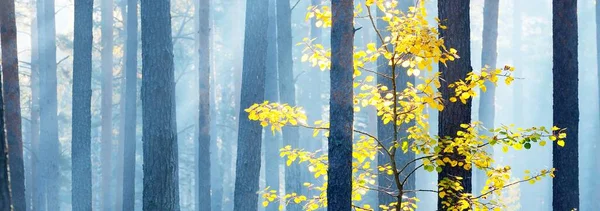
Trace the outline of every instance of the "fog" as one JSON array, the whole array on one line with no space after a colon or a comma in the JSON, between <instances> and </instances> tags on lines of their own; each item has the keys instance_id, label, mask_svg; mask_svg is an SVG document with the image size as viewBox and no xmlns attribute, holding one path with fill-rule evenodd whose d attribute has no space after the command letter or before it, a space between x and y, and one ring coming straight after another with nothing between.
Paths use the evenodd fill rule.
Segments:
<instances>
[{"instance_id":1,"label":"fog","mask_svg":"<svg viewBox=\"0 0 600 211\"><path fill-rule=\"evenodd\" d=\"M242 80L246 2L241 0L210 0L210 167L198 166L201 128L198 124L199 114L199 30L200 20L197 13L198 2L187 0L171 0L171 26L174 70L179 204L181 210L201 210L198 205L198 172L210 170L211 210L233 210L238 136L240 116ZM125 87L126 59L125 0L96 0L94 4L93 21L91 124L92 210L123 210L123 156L125 129ZM496 89L494 126L513 124L517 127L553 126L552 75L552 0L500 0L497 47L497 67L514 66L516 79L510 87L501 82ZM40 157L32 143L46 140L43 133L38 136L34 123L43 126L39 120L32 121L32 73L32 48L32 34L36 33L36 2L29 0L15 0L18 35L19 78L26 192L28 204L32 202L32 194L40 188L31 184L40 177L49 177L32 173L42 165L40 158L53 159L60 174L56 181L60 210L72 210L72 169L71 162L74 37L74 0L55 0L57 87L58 157ZM595 177L600 168L600 157L596 155L600 124L596 38L596 2L592 0L578 0L579 129L579 192L580 210L591 211L600 208L600 181ZM315 28L315 21L306 19L307 8L314 3L329 5L330 1L291 0L291 14L293 76L296 102L308 115L307 123L329 118L329 97L330 85L329 70L323 71L302 60L304 45L296 45L309 36L329 49L330 28ZM521 183L505 190L505 200L511 205L505 210L552 210L552 179L545 178L535 184ZM552 147L533 147L532 149L503 153L501 147L496 147L493 154L497 165L511 165L513 177L523 179L525 170L538 171L552 167ZM111 120L108 130L102 119L102 90L103 76L101 55L103 50L102 35L101 1L113 2L112 73L108 83L112 88L110 99ZM140 92L142 84L142 39L138 39L136 118L135 183L135 210L143 209L143 114ZM274 174L278 176L275 181L279 183L278 192L285 192L285 159L269 160L264 158L270 149L284 147L286 143L281 132L272 133L268 126L263 129L262 159L259 190L264 190ZM484 0L472 0L470 4L471 48L471 58L473 71L477 72L486 64L481 64ZM313 137L313 129L299 128L298 144L301 149L327 152L327 138L320 136ZM363 17L355 19L355 28L364 27L355 32L355 46L362 48L377 39L368 19ZM375 109L368 109L354 116L354 127L377 135L377 118ZM421 169L416 172L416 189L436 190L437 175ZM420 192L415 196L420 199L417 210L436 210L438 196L434 193ZM307 171L308 164L299 164L299 182L322 183ZM437 1L431 0L426 2L429 24L436 24ZM430 134L437 134L437 110L427 109L430 116ZM359 204L377 205L377 193L368 192ZM480 97L474 97L472 104L472 120L479 120ZM280 0L260 1L269 5L269 13L264 15L279 20L272 3ZM258 194L258 210L277 210L277 205L261 206L265 198ZM277 101L278 82L269 83L267 74L266 91L275 90L273 101ZM267 59L267 70L277 62L276 52L270 52ZM303 188L301 194L319 194L320 192ZM266 39L269 43L281 35L272 33ZM264 168L277 163L276 173ZM103 141L102 134L107 129L110 136ZM433 71L423 74L430 75L437 71L437 63ZM269 27L276 27L272 21Z\"/></svg>"}]
</instances>

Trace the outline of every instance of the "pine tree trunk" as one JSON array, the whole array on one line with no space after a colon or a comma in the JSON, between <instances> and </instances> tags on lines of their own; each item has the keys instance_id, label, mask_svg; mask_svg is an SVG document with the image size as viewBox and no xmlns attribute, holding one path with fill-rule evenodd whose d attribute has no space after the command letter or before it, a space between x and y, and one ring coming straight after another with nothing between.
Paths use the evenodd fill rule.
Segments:
<instances>
[{"instance_id":1,"label":"pine tree trunk","mask_svg":"<svg viewBox=\"0 0 600 211\"><path fill-rule=\"evenodd\" d=\"M165 210L176 211L180 210L179 199L178 156L175 108L174 99L175 88L174 83L174 73L173 50L171 30L170 0L146 0L141 2L142 50L142 92L143 150L144 163L143 168L144 175L143 180L143 210Z\"/></svg>"},{"instance_id":2,"label":"pine tree trunk","mask_svg":"<svg viewBox=\"0 0 600 211\"><path fill-rule=\"evenodd\" d=\"M331 44L332 50L330 80L331 80L330 95L330 134L328 142L328 153L329 163L328 176L327 201L329 210L350 211L352 208L352 169L353 117L354 113L353 106L353 44L354 40L353 11L353 0L332 0L332 13Z\"/></svg>"},{"instance_id":3,"label":"pine tree trunk","mask_svg":"<svg viewBox=\"0 0 600 211\"><path fill-rule=\"evenodd\" d=\"M277 31L276 0L269 0L269 15L267 35L268 46L267 47L265 86L265 100L271 102L276 102L279 100L278 83L278 71L277 67L278 63L277 50ZM279 191L280 185L280 172L279 165L281 161L279 154L279 150L281 147L281 141L279 133L272 133L269 128L264 128L264 138L263 143L265 146L265 174L266 186L273 190ZM275 201L266 208L267 211L279 211L279 205L278 201Z\"/></svg>"},{"instance_id":4,"label":"pine tree trunk","mask_svg":"<svg viewBox=\"0 0 600 211\"><path fill-rule=\"evenodd\" d=\"M11 196L9 176L9 160L8 145L7 140L5 135L4 106L4 101L2 95L0 95L0 210L11 210L12 203L11 200ZM2 87L0 84L0 94Z\"/></svg>"},{"instance_id":5,"label":"pine tree trunk","mask_svg":"<svg viewBox=\"0 0 600 211\"><path fill-rule=\"evenodd\" d=\"M113 49L113 0L101 0L101 43L102 47L101 54L101 67L102 71L101 94L101 123L102 127L101 140L101 167L102 171L101 188L101 206L103 210L109 210L111 207L111 181L112 177L111 173L112 169L111 163L112 155L112 105L113 83L113 57L112 53Z\"/></svg>"},{"instance_id":6,"label":"pine tree trunk","mask_svg":"<svg viewBox=\"0 0 600 211\"><path fill-rule=\"evenodd\" d=\"M294 77L292 53L292 45L291 13L290 2L287 0L281 0L276 2L277 13L277 39L278 63L280 102L289 104L291 106L296 106L296 93ZM299 165L293 164L295 165L285 166L285 190L286 194L290 194L295 193L300 194L301 188ZM297 127L284 127L282 131L283 134L284 146L290 145L294 149L299 148L299 131ZM301 210L301 206L295 203L288 203L286 207L287 210L294 211Z\"/></svg>"},{"instance_id":7,"label":"pine tree trunk","mask_svg":"<svg viewBox=\"0 0 600 211\"><path fill-rule=\"evenodd\" d=\"M38 156L37 152L39 140L39 81L38 60L37 27L37 22L36 18L32 18L31 23L31 53L30 57L31 65L31 75L30 86L31 90L30 107L30 149L29 172L26 171L28 178L26 182L26 188L28 208L26 211L35 210L35 197L39 189L36 184L37 180L36 175L38 160Z\"/></svg>"},{"instance_id":8,"label":"pine tree trunk","mask_svg":"<svg viewBox=\"0 0 600 211\"><path fill-rule=\"evenodd\" d=\"M238 144L236 164L236 173L234 197L234 211L248 211L257 210L258 200L258 193L260 168L261 164L261 144L262 128L258 122L250 121L247 114L244 110L256 103L260 103L264 102L265 86L266 56L267 47L266 32L268 28L268 1L264 0L248 0L246 6L246 16L244 52L240 105L239 110L239 119Z\"/></svg>"},{"instance_id":9,"label":"pine tree trunk","mask_svg":"<svg viewBox=\"0 0 600 211\"><path fill-rule=\"evenodd\" d=\"M571 210L575 209L579 210L579 194L578 139L579 110L578 87L578 35L577 12L577 1L569 0L552 0L553 10L553 124L561 128L566 128L567 137L565 140L566 144L563 148L553 143L553 167L556 168L555 177L552 181L553 183L553 210Z\"/></svg>"},{"instance_id":10,"label":"pine tree trunk","mask_svg":"<svg viewBox=\"0 0 600 211\"><path fill-rule=\"evenodd\" d=\"M92 90L91 86L92 72L93 12L93 4L92 0L77 0L75 3L75 21L74 44L73 74L72 127L72 155L71 159L72 165L72 206L73 210L92 210L92 186L91 153L91 108Z\"/></svg>"},{"instance_id":11,"label":"pine tree trunk","mask_svg":"<svg viewBox=\"0 0 600 211\"><path fill-rule=\"evenodd\" d=\"M211 210L211 161L210 163L211 154L210 150L211 142L210 126L211 122L210 115L210 93L211 89L210 84L210 21L210 4L209 0L200 0L197 10L197 14L199 18L199 70L199 129L199 134L198 138L199 148L198 154L199 158L198 162L197 189L198 187L199 200L197 203L197 210Z\"/></svg>"},{"instance_id":12,"label":"pine tree trunk","mask_svg":"<svg viewBox=\"0 0 600 211\"><path fill-rule=\"evenodd\" d=\"M118 188L122 188L122 199L123 203L122 210L134 210L135 204L135 174L136 140L136 122L137 80L137 66L138 38L137 40L138 29L137 0L127 0L127 13L126 24L127 30L125 64L126 65L125 76L126 80L125 103L125 118L123 172L123 187L116 187Z\"/></svg>"},{"instance_id":13,"label":"pine tree trunk","mask_svg":"<svg viewBox=\"0 0 600 211\"><path fill-rule=\"evenodd\" d=\"M6 137L8 145L9 156L10 174L11 182L10 180L13 208L16 210L26 210L25 187L25 180L23 157L23 144L21 126L20 88L19 83L17 39L17 31L15 17L15 4L14 0L0 0L0 5L4 5L0 10L0 16L2 56L2 63L4 106Z\"/></svg>"},{"instance_id":14,"label":"pine tree trunk","mask_svg":"<svg viewBox=\"0 0 600 211\"><path fill-rule=\"evenodd\" d=\"M499 0L485 0L484 8L483 23L481 64L483 68L488 67L488 69L495 69L497 61L497 48L498 26ZM495 114L495 85L489 81L484 82L488 91L481 93L479 112L479 119L485 128L490 129L494 128ZM474 189L477 192L481 190L485 184L487 177L484 170L475 170L475 176L476 180ZM487 152L493 155L493 147L488 147ZM482 132L487 135L492 135L487 130Z\"/></svg>"},{"instance_id":15,"label":"pine tree trunk","mask_svg":"<svg viewBox=\"0 0 600 211\"><path fill-rule=\"evenodd\" d=\"M42 20L41 29L38 37L40 49L43 53L40 54L40 112L40 148L43 172L42 177L45 183L41 187L45 188L46 193L45 200L47 204L47 210L56 210L60 210L60 200L59 196L60 190L60 144L58 140L57 94L57 74L56 47L55 8L55 0L42 0L43 16L38 20ZM42 205L39 210L46 210Z\"/></svg>"},{"instance_id":16,"label":"pine tree trunk","mask_svg":"<svg viewBox=\"0 0 600 211\"><path fill-rule=\"evenodd\" d=\"M446 104L444 110L440 112L438 129L440 137L455 137L457 132L461 129L460 124L469 124L471 121L471 99L465 105L459 102L451 103L448 99L454 95L454 90L447 85L466 78L467 74L472 71L470 56L470 35L469 0L438 0L438 8L439 18L448 29L440 29L440 37L444 38L446 47L456 49L461 58L447 63L447 65L441 64L439 65L442 81L439 89ZM452 179L457 176L462 177L461 184L464 188L463 193L471 193L472 186L471 175L471 171L458 166L456 167L444 166L438 176L438 182L445 178ZM442 200L448 200L448 196L444 199L438 198L438 210L447 210L442 205ZM444 154L454 160L459 160L463 158L454 154Z\"/></svg>"}]
</instances>

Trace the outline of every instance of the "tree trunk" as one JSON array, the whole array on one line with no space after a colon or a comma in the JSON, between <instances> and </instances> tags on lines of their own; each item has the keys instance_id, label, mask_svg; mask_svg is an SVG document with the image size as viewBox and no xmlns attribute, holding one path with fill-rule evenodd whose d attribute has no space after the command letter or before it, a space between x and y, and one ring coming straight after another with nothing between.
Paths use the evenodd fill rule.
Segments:
<instances>
[{"instance_id":1,"label":"tree trunk","mask_svg":"<svg viewBox=\"0 0 600 211\"><path fill-rule=\"evenodd\" d=\"M27 184L26 190L30 198L27 202L31 203L28 210L35 210L36 198L40 191L39 187L37 185L39 177L37 177L39 158L38 150L39 144L39 82L38 45L37 38L38 34L37 25L37 19L33 18L31 22L31 78L30 85L31 89L30 114L30 149L31 147L30 156L30 170L29 174L31 178Z\"/></svg>"},{"instance_id":2,"label":"tree trunk","mask_svg":"<svg viewBox=\"0 0 600 211\"><path fill-rule=\"evenodd\" d=\"M353 11L353 0L332 0L332 18L331 41L332 50L330 80L331 80L330 95L330 134L328 142L328 153L329 163L328 176L327 201L329 210L350 211L352 207L352 172L353 114L353 44L354 40Z\"/></svg>"},{"instance_id":3,"label":"tree trunk","mask_svg":"<svg viewBox=\"0 0 600 211\"><path fill-rule=\"evenodd\" d=\"M111 165L112 153L112 115L113 71L113 57L112 53L113 49L113 0L101 0L101 43L102 47L101 54L101 67L102 71L101 94L101 122L102 126L101 141L101 152L102 156L101 163L102 174L101 185L102 195L101 206L103 210L109 210L111 207L111 181L112 177L111 173L112 169Z\"/></svg>"},{"instance_id":4,"label":"tree trunk","mask_svg":"<svg viewBox=\"0 0 600 211\"><path fill-rule=\"evenodd\" d=\"M481 62L482 68L488 67L490 69L495 69L497 61L497 48L498 26L499 0L485 0L484 7L483 22L482 45L482 49ZM494 128L495 114L495 85L489 81L484 82L488 91L481 93L479 112L479 119L485 128L490 129ZM475 191L480 191L485 184L487 178L485 170L475 170L475 176L476 180L474 186ZM493 155L493 147L488 147L487 152ZM487 130L482 132L487 135L492 135Z\"/></svg>"},{"instance_id":5,"label":"tree trunk","mask_svg":"<svg viewBox=\"0 0 600 211\"><path fill-rule=\"evenodd\" d=\"M0 156L0 210L11 210L11 197L9 173L9 161L8 144L6 140L5 132L4 127L5 129L4 112L4 101L2 95L0 95ZM2 87L0 84L0 94ZM1 15L0 18L4 18Z\"/></svg>"},{"instance_id":6,"label":"tree trunk","mask_svg":"<svg viewBox=\"0 0 600 211\"><path fill-rule=\"evenodd\" d=\"M143 184L143 210L171 210L176 211L180 210L179 202L178 173L178 156L177 139L174 110L174 74L173 51L171 28L170 0L147 0L141 2L142 48L142 95L143 143L144 171Z\"/></svg>"},{"instance_id":7,"label":"tree trunk","mask_svg":"<svg viewBox=\"0 0 600 211\"><path fill-rule=\"evenodd\" d=\"M267 48L266 32L268 28L268 1L248 0L246 6L246 16L244 52L241 93L239 112L239 120L238 143L236 166L236 175L234 197L234 211L246 211L257 210L258 198L259 177L261 162L261 144L262 128L258 122L250 121L247 114L244 110L256 103L261 103L264 101L265 87L264 85L265 79Z\"/></svg>"},{"instance_id":8,"label":"tree trunk","mask_svg":"<svg viewBox=\"0 0 600 211\"><path fill-rule=\"evenodd\" d=\"M123 178L124 168L123 170L124 162L124 149L126 129L125 121L126 121L125 109L126 103L126 79L127 69L126 64L127 46L126 41L123 44L123 58L122 56L123 64L121 67L120 92L119 109L119 130L117 141L117 149L115 157L115 171L113 172L116 182L114 193L112 197L115 200L113 204L113 210L121 210L123 206ZM119 7L121 14L122 22L123 26L123 30L119 37L124 40L128 39L127 38L127 0L120 0Z\"/></svg>"},{"instance_id":9,"label":"tree trunk","mask_svg":"<svg viewBox=\"0 0 600 211\"><path fill-rule=\"evenodd\" d=\"M91 108L92 90L91 86L92 72L92 54L93 32L93 4L92 0L77 0L75 3L75 26L74 39L73 80L72 121L72 155L71 159L72 165L72 206L73 210L92 210L92 186L91 153Z\"/></svg>"},{"instance_id":10,"label":"tree trunk","mask_svg":"<svg viewBox=\"0 0 600 211\"><path fill-rule=\"evenodd\" d=\"M8 146L10 171L10 180L13 208L16 210L26 210L25 187L25 180L23 157L23 146L21 126L21 117L20 94L18 66L17 33L15 18L15 4L14 0L0 0L0 4L5 6L0 7L0 16L2 56L3 92L4 97L6 137Z\"/></svg>"},{"instance_id":11,"label":"tree trunk","mask_svg":"<svg viewBox=\"0 0 600 211\"><path fill-rule=\"evenodd\" d=\"M446 48L455 48L462 57L454 61L448 62L447 65L441 64L439 66L442 80L442 84L439 89L445 102L449 102L449 98L454 95L454 90L447 85L466 78L467 74L472 71L470 56L470 35L469 0L440 0L438 3L438 9L439 17L443 25L447 26L447 29L440 29L440 37L444 38ZM471 100L467 100L467 104L458 103L446 103L445 108L439 115L439 123L438 128L440 137L452 137L456 136L457 131L461 130L460 124L469 124L471 121ZM462 177L461 184L464 188L463 193L471 193L471 171L458 166L456 167L444 166L438 176L438 182L445 178L452 178L456 176ZM438 210L447 210L441 203L443 199L438 198ZM453 160L464 159L454 154L445 154Z\"/></svg>"},{"instance_id":12,"label":"tree trunk","mask_svg":"<svg viewBox=\"0 0 600 211\"><path fill-rule=\"evenodd\" d=\"M125 63L126 67L125 73L126 87L125 96L125 117L124 146L123 169L123 185L122 189L123 194L122 198L123 202L122 210L134 210L135 204L135 174L136 140L136 122L137 80L137 53L138 41L137 37L138 31L137 0L127 0L127 13L126 24L127 30Z\"/></svg>"},{"instance_id":13,"label":"tree trunk","mask_svg":"<svg viewBox=\"0 0 600 211\"><path fill-rule=\"evenodd\" d=\"M268 14L269 18L268 23L267 38L268 42L266 64L265 89L265 100L271 102L276 102L279 100L278 83L278 71L277 67L278 63L277 50L277 31L276 0L269 0L269 10ZM280 171L279 167L281 160L279 154L279 150L281 147L281 141L279 133L272 133L268 128L264 128L264 138L263 142L265 146L265 174L266 186L273 190L279 191L280 187ZM277 211L279 206L278 200L274 202L265 209L268 211Z\"/></svg>"},{"instance_id":14,"label":"tree trunk","mask_svg":"<svg viewBox=\"0 0 600 211\"><path fill-rule=\"evenodd\" d=\"M286 103L292 106L296 106L296 93L293 68L292 49L291 9L289 0L281 0L276 2L277 13L277 39L278 61L280 100L282 103ZM300 172L299 165L293 164L295 165L285 166L285 190L286 194L290 194L295 193L300 194L301 185L300 178ZM299 148L299 132L297 127L284 127L282 131L283 135L284 145L290 145L294 149ZM301 206L295 203L287 203L287 209L292 211L301 210Z\"/></svg>"},{"instance_id":15,"label":"tree trunk","mask_svg":"<svg viewBox=\"0 0 600 211\"><path fill-rule=\"evenodd\" d=\"M59 196L60 188L60 144L58 140L57 96L57 78L55 17L55 4L54 0L42 0L43 16L37 20L42 22L38 22L40 29L38 39L42 53L40 55L40 88L41 92L40 99L40 147L42 166L43 170L42 175L45 184L41 186L45 188L46 193L45 200L47 204L47 210L56 210L60 210L60 200ZM42 205L38 210L46 210Z\"/></svg>"},{"instance_id":16,"label":"tree trunk","mask_svg":"<svg viewBox=\"0 0 600 211\"><path fill-rule=\"evenodd\" d=\"M199 157L198 164L197 185L199 197L196 210L211 210L211 164L210 160L211 156L210 145L211 147L210 121L210 99L210 39L210 0L200 0L197 10L197 14L199 18L199 67L199 122L198 124L200 129L198 139L199 146L198 157Z\"/></svg>"},{"instance_id":17,"label":"tree trunk","mask_svg":"<svg viewBox=\"0 0 600 211\"><path fill-rule=\"evenodd\" d=\"M566 128L567 138L565 139L566 145L563 147L553 144L553 165L556 169L555 178L552 180L553 184L553 210L568 210L579 209L578 158L578 125L579 121L578 78L578 35L577 12L577 1L567 0L552 0L553 10L553 124L561 128Z\"/></svg>"}]
</instances>

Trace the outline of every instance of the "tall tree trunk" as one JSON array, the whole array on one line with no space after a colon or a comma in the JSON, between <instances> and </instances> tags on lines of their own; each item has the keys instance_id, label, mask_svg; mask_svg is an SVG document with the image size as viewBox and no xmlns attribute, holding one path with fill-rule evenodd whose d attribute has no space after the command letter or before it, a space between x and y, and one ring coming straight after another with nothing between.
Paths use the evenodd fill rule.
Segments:
<instances>
[{"instance_id":1,"label":"tall tree trunk","mask_svg":"<svg viewBox=\"0 0 600 211\"><path fill-rule=\"evenodd\" d=\"M211 210L211 158L211 153L210 148L211 144L210 123L211 125L210 112L210 93L211 89L210 84L210 23L210 0L200 0L196 12L199 18L199 61L198 67L199 79L199 129L198 141L199 145L198 158L198 170L197 179L199 199L197 203L197 210Z\"/></svg>"},{"instance_id":2,"label":"tall tree trunk","mask_svg":"<svg viewBox=\"0 0 600 211\"><path fill-rule=\"evenodd\" d=\"M101 31L102 37L101 64L102 73L101 90L101 123L102 127L101 140L101 164L102 174L101 185L102 195L101 206L103 210L111 210L111 189L112 169L111 165L112 153L112 105L113 83L113 57L112 53L113 49L113 0L101 0Z\"/></svg>"},{"instance_id":3,"label":"tall tree trunk","mask_svg":"<svg viewBox=\"0 0 600 211\"><path fill-rule=\"evenodd\" d=\"M75 3L75 17L74 42L73 77L72 121L72 155L71 159L72 165L72 206L73 210L92 210L92 181L91 158L91 108L92 90L91 86L92 72L92 54L93 32L93 0L77 0Z\"/></svg>"},{"instance_id":4,"label":"tall tree trunk","mask_svg":"<svg viewBox=\"0 0 600 211\"><path fill-rule=\"evenodd\" d=\"M269 0L269 10L268 14L269 18L268 22L267 39L268 43L267 48L265 87L265 100L271 102L276 102L279 100L278 83L278 71L277 67L278 63L277 50L277 31L276 0ZM279 167L280 163L279 149L281 148L281 141L279 133L272 133L268 128L264 128L263 132L264 138L263 142L265 146L265 173L266 187L270 187L271 190L279 191L280 187L280 171ZM274 201L274 203L266 208L267 211L277 211L279 206L278 201Z\"/></svg>"},{"instance_id":5,"label":"tall tree trunk","mask_svg":"<svg viewBox=\"0 0 600 211\"><path fill-rule=\"evenodd\" d=\"M567 138L565 139L566 145L562 147L553 144L553 165L556 169L555 178L552 180L553 184L553 210L568 210L579 209L578 158L578 131L579 115L578 82L578 44L577 1L569 0L552 0L553 10L553 123L560 128L566 128Z\"/></svg>"},{"instance_id":6,"label":"tall tree trunk","mask_svg":"<svg viewBox=\"0 0 600 211\"><path fill-rule=\"evenodd\" d=\"M286 103L292 106L296 106L296 93L293 68L292 49L291 9L289 0L280 0L276 2L277 13L277 39L278 63L280 99L282 103ZM286 194L296 193L300 194L301 185L300 178L300 172L299 165L285 165L285 190ZM283 127L283 135L284 145L290 145L294 149L299 148L299 132L297 127ZM295 203L287 203L287 210L297 211L301 209L301 206Z\"/></svg>"},{"instance_id":7,"label":"tall tree trunk","mask_svg":"<svg viewBox=\"0 0 600 211\"><path fill-rule=\"evenodd\" d=\"M178 172L178 156L177 139L174 110L174 73L173 50L171 30L170 0L147 0L141 2L142 48L142 92L143 120L143 155L144 159L143 196L143 210L171 210L176 211L180 209L179 203Z\"/></svg>"},{"instance_id":8,"label":"tall tree trunk","mask_svg":"<svg viewBox=\"0 0 600 211\"><path fill-rule=\"evenodd\" d=\"M40 99L40 148L43 172L42 175L44 182L43 186L46 192L45 200L48 207L39 207L39 210L60 210L60 200L59 196L60 188L60 144L58 140L57 96L57 74L56 51L56 41L55 37L56 33L55 24L55 0L42 0L43 16L38 19L43 21L38 27L42 26L38 38L40 44L40 48L43 53L40 54L40 88L41 92Z\"/></svg>"},{"instance_id":9,"label":"tall tree trunk","mask_svg":"<svg viewBox=\"0 0 600 211\"><path fill-rule=\"evenodd\" d=\"M37 38L38 34L36 18L32 18L31 23L31 77L30 84L31 90L30 113L30 165L28 174L30 175L30 179L28 180L26 190L29 198L28 202L29 203L28 210L35 210L36 199L35 198L38 194L40 190L36 184L37 184L36 172L38 167L39 159L38 149L39 143L39 82L38 45Z\"/></svg>"},{"instance_id":10,"label":"tall tree trunk","mask_svg":"<svg viewBox=\"0 0 600 211\"><path fill-rule=\"evenodd\" d=\"M117 139L117 149L115 157L115 170L113 174L115 178L115 188L113 196L114 201L113 206L113 210L121 210L123 206L123 178L124 168L123 170L124 162L124 148L126 131L126 127L125 123L126 119L125 109L126 105L126 79L127 69L126 65L127 45L126 41L123 44L123 51L124 57L122 57L123 64L121 67L120 94L119 107L119 135ZM120 0L119 4L119 8L121 12L121 16L123 25L123 32L120 36L122 40L127 40L127 0Z\"/></svg>"},{"instance_id":11,"label":"tall tree trunk","mask_svg":"<svg viewBox=\"0 0 600 211\"><path fill-rule=\"evenodd\" d=\"M497 61L497 48L498 26L499 0L485 0L484 7L482 41L482 49L481 62L482 68L488 67L490 69L495 69ZM481 93L479 112L479 119L485 128L489 129L494 128L495 114L495 85L489 81L484 82L488 91ZM475 177L476 180L474 186L475 191L481 190L485 185L487 176L485 170L475 170ZM489 147L487 151L493 156L493 148ZM487 130L482 132L488 135L492 135Z\"/></svg>"},{"instance_id":12,"label":"tall tree trunk","mask_svg":"<svg viewBox=\"0 0 600 211\"><path fill-rule=\"evenodd\" d=\"M330 80L331 80L330 95L330 134L328 142L328 155L329 161L327 194L328 200L328 209L333 210L346 211L350 211L352 207L352 169L353 117L354 113L353 108L353 44L354 40L353 11L353 0L332 0L332 13L331 44L332 50Z\"/></svg>"},{"instance_id":13,"label":"tall tree trunk","mask_svg":"<svg viewBox=\"0 0 600 211\"><path fill-rule=\"evenodd\" d=\"M11 200L10 182L9 175L9 152L7 140L5 134L4 105L4 101L2 95L0 95L0 210L11 210L12 203ZM0 84L0 94L2 87ZM4 18L1 15L0 18Z\"/></svg>"},{"instance_id":14,"label":"tall tree trunk","mask_svg":"<svg viewBox=\"0 0 600 211\"><path fill-rule=\"evenodd\" d=\"M472 71L470 56L470 35L469 0L440 0L438 3L438 10L439 18L448 29L440 29L440 37L444 38L446 48L455 48L462 57L454 61L439 65L442 80L442 84L439 89L445 102L450 102L449 98L454 95L454 90L447 85L466 78L467 74ZM444 110L440 112L438 120L439 137L455 137L457 132L461 129L460 124L469 124L471 121L471 100L468 100L466 104L459 103L447 103ZM463 193L471 193L472 186L471 175L471 171L458 166L456 167L444 166L438 176L438 183L446 178L462 177L461 184L464 188ZM443 199L438 198L438 210L447 210L441 203ZM464 159L454 154L444 154L454 160ZM458 201L454 198L453 201Z\"/></svg>"},{"instance_id":15,"label":"tall tree trunk","mask_svg":"<svg viewBox=\"0 0 600 211\"><path fill-rule=\"evenodd\" d=\"M5 6L0 7L0 26L2 53L2 64L4 105L6 125L6 140L8 145L10 172L10 180L13 208L16 210L26 210L25 187L25 179L23 157L23 146L21 126L21 117L20 94L18 66L17 31L15 17L15 4L14 0L0 0L0 4Z\"/></svg>"},{"instance_id":16,"label":"tall tree trunk","mask_svg":"<svg viewBox=\"0 0 600 211\"><path fill-rule=\"evenodd\" d=\"M266 32L268 28L268 1L248 0L246 6L246 17L243 68L242 75L242 85L239 112L239 119L238 144L236 164L236 175L234 197L234 211L248 211L257 210L258 200L258 193L260 168L261 164L261 155L262 127L256 122L249 120L247 114L244 110L256 103L260 103L264 101L265 89L264 83L265 79L267 48Z\"/></svg>"},{"instance_id":17,"label":"tall tree trunk","mask_svg":"<svg viewBox=\"0 0 600 211\"><path fill-rule=\"evenodd\" d=\"M126 65L125 76L126 80L125 103L125 124L124 137L123 178L122 197L123 203L122 210L134 210L135 200L135 176L136 138L136 122L137 80L137 73L138 31L137 0L127 0L127 13L126 24L127 30L125 64Z\"/></svg>"}]
</instances>

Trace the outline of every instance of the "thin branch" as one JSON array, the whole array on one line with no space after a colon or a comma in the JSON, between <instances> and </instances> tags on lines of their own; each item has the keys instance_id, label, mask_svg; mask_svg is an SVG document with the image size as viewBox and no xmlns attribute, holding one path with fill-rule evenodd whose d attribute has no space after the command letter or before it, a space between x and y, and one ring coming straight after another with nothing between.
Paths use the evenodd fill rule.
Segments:
<instances>
[{"instance_id":1,"label":"thin branch","mask_svg":"<svg viewBox=\"0 0 600 211\"><path fill-rule=\"evenodd\" d=\"M293 11L295 7L299 4L300 0L297 0L295 4L292 6L291 11Z\"/></svg>"}]
</instances>

